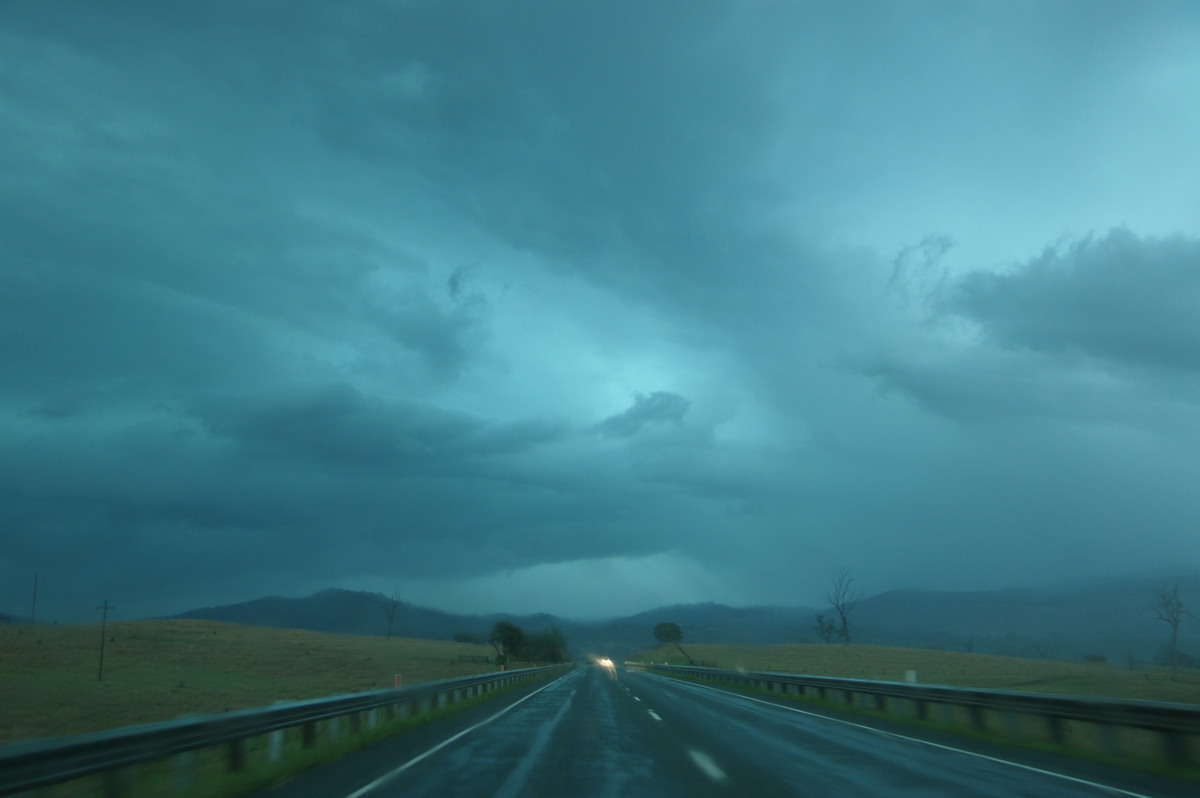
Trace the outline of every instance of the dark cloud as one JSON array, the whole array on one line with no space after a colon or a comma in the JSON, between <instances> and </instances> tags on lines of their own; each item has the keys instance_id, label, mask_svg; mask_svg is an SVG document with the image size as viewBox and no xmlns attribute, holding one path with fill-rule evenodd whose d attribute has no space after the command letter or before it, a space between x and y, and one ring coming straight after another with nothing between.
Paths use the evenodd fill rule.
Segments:
<instances>
[{"instance_id":1,"label":"dark cloud","mask_svg":"<svg viewBox=\"0 0 1200 798\"><path fill-rule=\"evenodd\" d=\"M962 278L946 301L946 308L978 324L995 345L1127 366L1166 367L1190 371L1200 370L1200 240L1178 236L1166 239L1142 238L1127 230L1115 230L1104 235L1049 249L1038 257L1007 273L977 272Z\"/></svg>"},{"instance_id":2,"label":"dark cloud","mask_svg":"<svg viewBox=\"0 0 1200 798\"><path fill-rule=\"evenodd\" d=\"M480 455L514 455L561 438L564 425L548 420L490 423L463 413L454 413L410 402L387 402L363 395L348 385L333 385L301 390L273 396L225 397L208 400L201 405L197 415L209 433L273 457L302 458L330 468L364 466L399 472L411 471L416 465L427 467L445 460Z\"/></svg>"},{"instance_id":3,"label":"dark cloud","mask_svg":"<svg viewBox=\"0 0 1200 798\"><path fill-rule=\"evenodd\" d=\"M1116 231L1047 249L1040 255L1003 272L974 271L952 280L943 273L932 285L917 273L904 284L926 295L931 315L921 345L866 358L857 366L887 387L908 395L935 412L961 418L1045 415L1088 423L1132 420L1183 412L1200 398L1193 376L1200 363L1200 242L1179 235L1165 239L1137 236L1126 230Z\"/></svg>"},{"instance_id":4,"label":"dark cloud","mask_svg":"<svg viewBox=\"0 0 1200 798\"><path fill-rule=\"evenodd\" d=\"M0 340L0 610L12 611L16 586L34 571L61 587L56 611L67 619L108 594L133 613L340 585L391 590L399 578L421 586L426 603L504 604L503 574L559 587L552 611L605 614L570 588L608 573L615 614L669 584L677 601L816 602L827 574L850 562L866 587L1014 585L1053 579L1076 551L1080 574L1193 562L1200 346L1194 180L1200 121L1192 96L1200 15L1194 4L1009 6L868 4L576 2L292 4L44 3L18 0L0 10Z\"/></svg>"},{"instance_id":5,"label":"dark cloud","mask_svg":"<svg viewBox=\"0 0 1200 798\"><path fill-rule=\"evenodd\" d=\"M618 414L608 417L596 425L596 430L605 437L615 438L628 437L635 435L647 425L665 422L681 423L691 404L687 399L674 393L663 391L657 391L646 395L638 393L632 406Z\"/></svg>"}]
</instances>

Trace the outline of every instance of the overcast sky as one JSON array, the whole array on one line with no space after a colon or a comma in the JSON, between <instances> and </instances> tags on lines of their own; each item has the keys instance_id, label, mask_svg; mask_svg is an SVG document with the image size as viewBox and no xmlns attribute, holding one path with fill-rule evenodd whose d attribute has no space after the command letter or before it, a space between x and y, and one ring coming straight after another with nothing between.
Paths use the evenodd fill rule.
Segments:
<instances>
[{"instance_id":1,"label":"overcast sky","mask_svg":"<svg viewBox=\"0 0 1200 798\"><path fill-rule=\"evenodd\" d=\"M0 5L0 611L27 615L37 573L40 617L88 620L105 597L127 618L331 587L399 592L406 601L454 611L545 611L578 618L620 615L678 601L818 605L832 575L849 567L867 594L907 585L948 590L1040 585L1121 574L1197 573L1200 554L1200 3L1163 0L986 2L444 2L150 2L7 0Z\"/></svg>"}]
</instances>

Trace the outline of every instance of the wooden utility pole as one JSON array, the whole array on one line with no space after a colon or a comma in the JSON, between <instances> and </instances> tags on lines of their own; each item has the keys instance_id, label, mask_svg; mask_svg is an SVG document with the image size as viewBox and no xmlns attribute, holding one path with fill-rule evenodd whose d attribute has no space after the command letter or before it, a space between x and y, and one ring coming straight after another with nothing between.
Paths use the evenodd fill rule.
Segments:
<instances>
[{"instance_id":1,"label":"wooden utility pole","mask_svg":"<svg viewBox=\"0 0 1200 798\"><path fill-rule=\"evenodd\" d=\"M103 680L104 659L106 636L106 626L107 612L111 609L115 609L115 605L110 605L108 599L105 599L104 604L100 607L95 608L103 611L100 646L100 656L99 663L98 680Z\"/></svg>"}]
</instances>

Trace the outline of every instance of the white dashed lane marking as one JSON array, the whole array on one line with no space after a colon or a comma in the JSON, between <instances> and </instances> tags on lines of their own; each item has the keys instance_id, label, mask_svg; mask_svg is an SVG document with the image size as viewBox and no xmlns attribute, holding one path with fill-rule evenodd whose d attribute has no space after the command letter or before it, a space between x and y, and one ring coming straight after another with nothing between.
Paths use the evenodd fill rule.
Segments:
<instances>
[{"instance_id":1,"label":"white dashed lane marking","mask_svg":"<svg viewBox=\"0 0 1200 798\"><path fill-rule=\"evenodd\" d=\"M707 776L711 779L718 782L726 782L728 778L721 768L705 753L694 749L689 749L689 755L696 766Z\"/></svg>"}]
</instances>

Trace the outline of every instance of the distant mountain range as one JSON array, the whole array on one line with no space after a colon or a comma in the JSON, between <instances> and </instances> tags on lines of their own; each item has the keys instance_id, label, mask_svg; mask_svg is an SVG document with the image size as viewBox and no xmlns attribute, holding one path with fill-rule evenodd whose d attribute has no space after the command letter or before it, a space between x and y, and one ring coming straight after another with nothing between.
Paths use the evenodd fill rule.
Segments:
<instances>
[{"instance_id":1,"label":"distant mountain range","mask_svg":"<svg viewBox=\"0 0 1200 798\"><path fill-rule=\"evenodd\" d=\"M1098 655L1123 664L1131 655L1140 661L1150 660L1168 639L1168 626L1157 620L1151 607L1163 583L1152 579L1126 579L1098 582L1068 589L949 592L909 589L895 590L860 600L851 616L854 642L1021 656L1069 659ZM670 620L684 629L685 642L732 644L817 642L816 617L830 611L799 607L733 607L711 603L668 606L622 618L599 621L581 621L544 614L522 616L509 614L459 615L402 603L394 616L393 635L443 640L467 634L483 639L497 620L508 620L532 632L554 625L563 631L576 655L592 652L616 657L656 646L652 631L656 623ZM269 597L238 604L193 610L173 617L217 620L244 624L352 634L385 635L389 600L381 594L328 589L304 598ZM1200 621L1186 619L1180 630L1181 651L1200 657ZM1180 597L1200 615L1200 577L1179 578Z\"/></svg>"}]
</instances>

